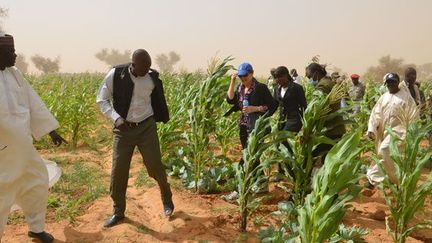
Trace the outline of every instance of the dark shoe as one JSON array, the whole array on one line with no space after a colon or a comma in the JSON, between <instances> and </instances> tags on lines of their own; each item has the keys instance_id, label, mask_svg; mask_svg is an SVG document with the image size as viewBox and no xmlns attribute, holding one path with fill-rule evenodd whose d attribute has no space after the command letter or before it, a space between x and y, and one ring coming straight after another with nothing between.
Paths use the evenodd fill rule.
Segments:
<instances>
[{"instance_id":1,"label":"dark shoe","mask_svg":"<svg viewBox=\"0 0 432 243\"><path fill-rule=\"evenodd\" d=\"M174 209L174 205L172 201L170 201L166 203L162 203L164 204L164 214L166 217L170 217L173 213Z\"/></svg>"},{"instance_id":2,"label":"dark shoe","mask_svg":"<svg viewBox=\"0 0 432 243\"><path fill-rule=\"evenodd\" d=\"M112 217L105 221L104 227L107 228L108 228L112 227L116 225L126 217L122 216L113 215Z\"/></svg>"},{"instance_id":3,"label":"dark shoe","mask_svg":"<svg viewBox=\"0 0 432 243\"><path fill-rule=\"evenodd\" d=\"M372 190L376 187L371 183L369 181L365 184L365 188Z\"/></svg>"},{"instance_id":4,"label":"dark shoe","mask_svg":"<svg viewBox=\"0 0 432 243\"><path fill-rule=\"evenodd\" d=\"M29 237L34 238L39 240L43 243L50 243L54 241L54 237L50 234L44 231L40 233L36 233L29 231L28 234Z\"/></svg>"}]
</instances>

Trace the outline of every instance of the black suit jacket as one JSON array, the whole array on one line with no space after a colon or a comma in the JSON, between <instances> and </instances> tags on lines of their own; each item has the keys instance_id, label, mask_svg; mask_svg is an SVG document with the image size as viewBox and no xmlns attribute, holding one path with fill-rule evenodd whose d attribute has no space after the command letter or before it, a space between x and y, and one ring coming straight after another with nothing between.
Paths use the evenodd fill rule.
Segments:
<instances>
[{"instance_id":1,"label":"black suit jacket","mask_svg":"<svg viewBox=\"0 0 432 243\"><path fill-rule=\"evenodd\" d=\"M294 82L290 82L287 91L282 98L281 93L282 88L280 85L276 86L274 90L274 97L277 101L280 108L280 115L279 122L278 126L279 130L285 130L295 132L301 131L302 123L301 119L303 112L307 107L307 103L304 91L302 86Z\"/></svg>"}]
</instances>

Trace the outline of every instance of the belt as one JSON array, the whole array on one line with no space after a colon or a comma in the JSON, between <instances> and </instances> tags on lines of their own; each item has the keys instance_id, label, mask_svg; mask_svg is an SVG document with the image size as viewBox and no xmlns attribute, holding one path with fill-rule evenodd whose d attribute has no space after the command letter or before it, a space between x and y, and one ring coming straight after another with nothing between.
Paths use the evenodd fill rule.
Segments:
<instances>
[{"instance_id":1,"label":"belt","mask_svg":"<svg viewBox=\"0 0 432 243\"><path fill-rule=\"evenodd\" d=\"M152 117L154 116L151 116L139 122L133 122L125 121L126 126L128 126L130 128L135 128L137 127Z\"/></svg>"}]
</instances>

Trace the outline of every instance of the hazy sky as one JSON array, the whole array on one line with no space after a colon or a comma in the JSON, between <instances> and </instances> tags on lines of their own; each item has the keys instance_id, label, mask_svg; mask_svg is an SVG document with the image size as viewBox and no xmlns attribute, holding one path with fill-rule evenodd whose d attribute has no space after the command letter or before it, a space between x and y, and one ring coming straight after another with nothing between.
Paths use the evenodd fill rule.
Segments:
<instances>
[{"instance_id":1,"label":"hazy sky","mask_svg":"<svg viewBox=\"0 0 432 243\"><path fill-rule=\"evenodd\" d=\"M25 54L29 62L29 56L36 54L51 57L62 56L61 70L66 72L95 71L106 71L106 65L95 58L94 53L103 48L116 48L120 50L142 48L147 49L153 57L160 53L166 53L173 50L180 54L182 58L179 65L191 70L206 67L208 59L216 54L223 57L233 55L236 59L233 64L237 66L242 61L250 61L259 75L268 75L270 68L280 65L297 68L303 75L305 66L313 55L319 54L322 61L332 64L348 72L364 72L368 66L376 64L379 57L389 54L394 57L403 58L409 63L423 64L432 61L432 0L304 0L300 1L282 0L221 0L217 1L197 0L156 0L152 1L126 0L78 0L70 1L48 0L0 0L0 6L9 9L9 17L2 22L6 30L15 36L17 52Z\"/></svg>"}]
</instances>

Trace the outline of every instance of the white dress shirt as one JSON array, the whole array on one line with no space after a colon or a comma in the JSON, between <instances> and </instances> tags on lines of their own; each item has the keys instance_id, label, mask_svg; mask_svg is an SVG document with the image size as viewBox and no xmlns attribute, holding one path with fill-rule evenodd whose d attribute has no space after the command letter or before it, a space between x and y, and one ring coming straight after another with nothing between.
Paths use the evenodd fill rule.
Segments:
<instances>
[{"instance_id":1,"label":"white dress shirt","mask_svg":"<svg viewBox=\"0 0 432 243\"><path fill-rule=\"evenodd\" d=\"M286 87L281 87L281 97L283 98L285 96L287 89L288 91L288 86Z\"/></svg>"},{"instance_id":2,"label":"white dress shirt","mask_svg":"<svg viewBox=\"0 0 432 243\"><path fill-rule=\"evenodd\" d=\"M153 115L153 110L151 104L151 94L154 88L154 83L149 74L142 77L135 77L131 72L129 67L128 72L134 85L131 102L126 119L127 121L132 122L140 122ZM121 116L114 110L112 105L113 93L113 82L115 69L113 67L109 72L105 78L98 94L96 101L100 108L103 114L114 122Z\"/></svg>"}]
</instances>

